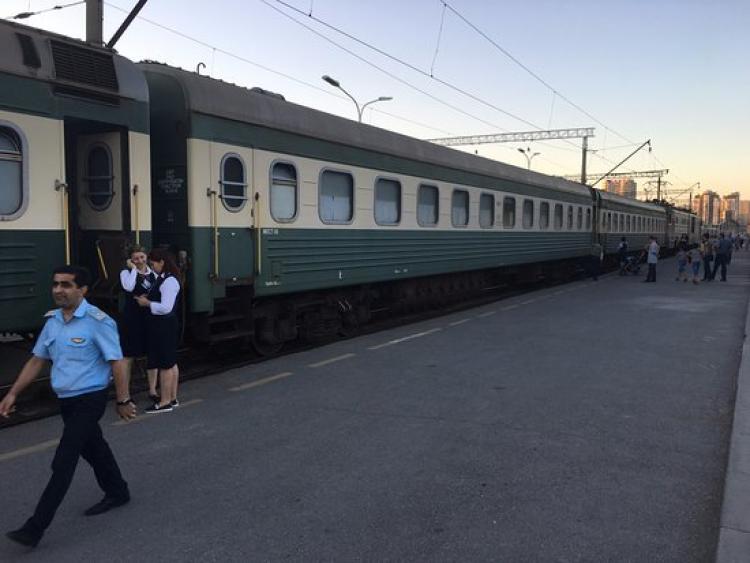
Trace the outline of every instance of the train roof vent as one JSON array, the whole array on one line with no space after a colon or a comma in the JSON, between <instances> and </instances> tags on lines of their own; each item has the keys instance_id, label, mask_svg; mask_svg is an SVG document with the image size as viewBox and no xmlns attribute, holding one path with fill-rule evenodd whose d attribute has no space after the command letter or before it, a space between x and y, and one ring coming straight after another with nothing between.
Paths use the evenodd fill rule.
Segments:
<instances>
[{"instance_id":1,"label":"train roof vent","mask_svg":"<svg viewBox=\"0 0 750 563\"><path fill-rule=\"evenodd\" d=\"M41 67L41 59L31 36L20 33L15 33L18 39L21 47L23 59L23 64L28 67L37 69Z\"/></svg>"},{"instance_id":2,"label":"train roof vent","mask_svg":"<svg viewBox=\"0 0 750 563\"><path fill-rule=\"evenodd\" d=\"M52 40L51 45L56 77L60 79L114 91L118 91L118 83L112 55L63 42Z\"/></svg>"}]
</instances>

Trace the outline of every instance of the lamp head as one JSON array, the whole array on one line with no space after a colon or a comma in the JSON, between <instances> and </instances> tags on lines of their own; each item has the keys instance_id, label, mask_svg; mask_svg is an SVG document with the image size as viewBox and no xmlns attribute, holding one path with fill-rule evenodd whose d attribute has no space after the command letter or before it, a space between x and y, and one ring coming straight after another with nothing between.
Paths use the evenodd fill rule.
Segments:
<instances>
[{"instance_id":1,"label":"lamp head","mask_svg":"<svg viewBox=\"0 0 750 563\"><path fill-rule=\"evenodd\" d=\"M323 75L322 78L324 81L337 88L340 88L340 84L338 81L331 77L327 75Z\"/></svg>"},{"instance_id":2,"label":"lamp head","mask_svg":"<svg viewBox=\"0 0 750 563\"><path fill-rule=\"evenodd\" d=\"M380 96L377 101L389 101L393 99L392 97L388 96Z\"/></svg>"}]
</instances>

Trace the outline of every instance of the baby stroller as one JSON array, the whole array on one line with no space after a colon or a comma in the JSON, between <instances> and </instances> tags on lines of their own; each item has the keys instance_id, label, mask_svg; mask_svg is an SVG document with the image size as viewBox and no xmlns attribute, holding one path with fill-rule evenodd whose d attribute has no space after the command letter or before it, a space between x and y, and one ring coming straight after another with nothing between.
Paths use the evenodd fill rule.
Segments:
<instances>
[{"instance_id":1,"label":"baby stroller","mask_svg":"<svg viewBox=\"0 0 750 563\"><path fill-rule=\"evenodd\" d=\"M637 256L630 256L626 257L625 261L621 264L619 273L624 276L629 274L634 275L638 275L640 271L642 255Z\"/></svg>"}]
</instances>

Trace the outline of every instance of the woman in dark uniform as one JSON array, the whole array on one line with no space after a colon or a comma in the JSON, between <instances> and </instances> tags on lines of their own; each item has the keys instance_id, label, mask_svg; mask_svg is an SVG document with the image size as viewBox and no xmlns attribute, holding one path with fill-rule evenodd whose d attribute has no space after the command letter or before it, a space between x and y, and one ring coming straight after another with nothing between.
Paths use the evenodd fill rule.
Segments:
<instances>
[{"instance_id":1,"label":"woman in dark uniform","mask_svg":"<svg viewBox=\"0 0 750 563\"><path fill-rule=\"evenodd\" d=\"M146 356L148 352L148 311L139 306L133 297L147 294L156 282L156 274L148 267L146 251L141 247L135 246L130 249L130 257L126 263L126 269L122 270L120 274L121 285L126 294L124 308L120 325L120 338L123 355L127 363L128 380L130 380L132 367L134 358ZM157 370L148 370L149 395L152 400L158 400L156 393L156 384Z\"/></svg>"},{"instance_id":2,"label":"woman in dark uniform","mask_svg":"<svg viewBox=\"0 0 750 563\"><path fill-rule=\"evenodd\" d=\"M157 279L147 295L141 295L134 297L138 304L149 312L147 317L149 338L148 369L158 369L160 376L160 398L153 406L146 409L147 413L169 412L178 405L177 396L178 373L177 360L178 330L177 297L180 291L180 284L178 279L180 272L171 254L162 249L153 249L148 256Z\"/></svg>"}]
</instances>

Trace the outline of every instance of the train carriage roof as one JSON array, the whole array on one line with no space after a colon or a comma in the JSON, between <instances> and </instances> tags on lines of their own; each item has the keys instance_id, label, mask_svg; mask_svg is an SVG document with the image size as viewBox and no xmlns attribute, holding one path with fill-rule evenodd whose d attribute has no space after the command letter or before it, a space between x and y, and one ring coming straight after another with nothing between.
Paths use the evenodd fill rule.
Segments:
<instances>
[{"instance_id":1,"label":"train carriage roof","mask_svg":"<svg viewBox=\"0 0 750 563\"><path fill-rule=\"evenodd\" d=\"M564 179L539 173L438 145L387 130L354 121L286 101L281 97L254 91L195 73L157 63L138 63L144 71L158 73L173 77L179 82L185 94L187 107L189 111L280 130L389 155L452 168L548 189L552 188L577 196L590 197L590 188Z\"/></svg>"},{"instance_id":2,"label":"train carriage roof","mask_svg":"<svg viewBox=\"0 0 750 563\"><path fill-rule=\"evenodd\" d=\"M602 206L605 208L611 208L633 213L642 212L648 212L662 214L666 213L665 208L660 205L641 201L626 197L613 193L604 191L600 191L602 200Z\"/></svg>"},{"instance_id":3,"label":"train carriage roof","mask_svg":"<svg viewBox=\"0 0 750 563\"><path fill-rule=\"evenodd\" d=\"M76 39L16 23L0 20L0 73L7 74L52 84L58 93L65 95L99 95L101 100L116 98L125 98L140 102L148 102L148 88L142 73L133 62L110 49L95 46Z\"/></svg>"}]
</instances>

